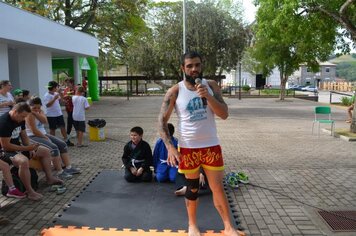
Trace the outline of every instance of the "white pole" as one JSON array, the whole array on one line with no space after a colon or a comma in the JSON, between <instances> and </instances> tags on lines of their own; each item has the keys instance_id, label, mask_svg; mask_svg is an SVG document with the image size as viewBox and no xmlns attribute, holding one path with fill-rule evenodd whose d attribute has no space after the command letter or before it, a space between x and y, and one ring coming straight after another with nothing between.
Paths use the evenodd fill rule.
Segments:
<instances>
[{"instance_id":1,"label":"white pole","mask_svg":"<svg viewBox=\"0 0 356 236\"><path fill-rule=\"evenodd\" d=\"M183 55L186 51L186 2L187 1L183 0Z\"/></svg>"}]
</instances>

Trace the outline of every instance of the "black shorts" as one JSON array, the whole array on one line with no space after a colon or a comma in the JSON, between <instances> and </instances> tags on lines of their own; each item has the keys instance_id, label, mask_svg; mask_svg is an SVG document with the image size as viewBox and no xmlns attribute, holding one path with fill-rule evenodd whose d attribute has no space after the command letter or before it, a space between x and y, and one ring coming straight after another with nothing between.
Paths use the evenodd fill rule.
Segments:
<instances>
[{"instance_id":1,"label":"black shorts","mask_svg":"<svg viewBox=\"0 0 356 236\"><path fill-rule=\"evenodd\" d=\"M20 153L24 155L28 158L30 159L30 152L26 151L20 152L5 152L1 151L0 156L0 160L1 160L9 164L9 165L13 165L12 159L18 154L20 154Z\"/></svg>"},{"instance_id":2,"label":"black shorts","mask_svg":"<svg viewBox=\"0 0 356 236\"><path fill-rule=\"evenodd\" d=\"M73 123L75 130L78 131L85 132L86 128L86 124L85 121L75 121L74 119Z\"/></svg>"},{"instance_id":3,"label":"black shorts","mask_svg":"<svg viewBox=\"0 0 356 236\"><path fill-rule=\"evenodd\" d=\"M49 125L49 129L54 130L58 128L65 127L65 122L62 114L61 116L55 117L47 117L48 123Z\"/></svg>"}]
</instances>

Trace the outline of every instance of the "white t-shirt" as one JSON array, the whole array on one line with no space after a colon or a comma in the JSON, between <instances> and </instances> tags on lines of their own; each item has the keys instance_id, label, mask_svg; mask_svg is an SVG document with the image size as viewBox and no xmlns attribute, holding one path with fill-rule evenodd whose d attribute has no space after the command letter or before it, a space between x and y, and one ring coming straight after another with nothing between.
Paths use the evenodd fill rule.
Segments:
<instances>
[{"instance_id":1,"label":"white t-shirt","mask_svg":"<svg viewBox=\"0 0 356 236\"><path fill-rule=\"evenodd\" d=\"M57 117L63 115L60 105L59 101L59 97L52 105L53 106L47 107L47 104L53 99L55 95L59 94L56 92L53 94L52 94L48 92L44 95L43 102L43 103L46 108L46 116L49 117Z\"/></svg>"},{"instance_id":2,"label":"white t-shirt","mask_svg":"<svg viewBox=\"0 0 356 236\"><path fill-rule=\"evenodd\" d=\"M90 106L86 97L82 96L78 96L76 95L72 97L73 107L73 120L76 121L85 121L85 109L90 107Z\"/></svg>"},{"instance_id":3,"label":"white t-shirt","mask_svg":"<svg viewBox=\"0 0 356 236\"><path fill-rule=\"evenodd\" d=\"M5 96L1 94L0 95L0 104L3 103L9 102L12 101L13 103L14 99L12 95L10 94L12 93L7 92L6 96ZM7 106L5 107L0 107L0 115L1 115L11 110L11 107Z\"/></svg>"}]
</instances>

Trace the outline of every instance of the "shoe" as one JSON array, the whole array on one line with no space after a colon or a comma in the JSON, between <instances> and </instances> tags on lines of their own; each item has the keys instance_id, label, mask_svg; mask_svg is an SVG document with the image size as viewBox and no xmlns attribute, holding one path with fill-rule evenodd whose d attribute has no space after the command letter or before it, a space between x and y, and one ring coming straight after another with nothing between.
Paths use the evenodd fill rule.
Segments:
<instances>
[{"instance_id":1,"label":"shoe","mask_svg":"<svg viewBox=\"0 0 356 236\"><path fill-rule=\"evenodd\" d=\"M67 189L64 185L52 185L50 189L49 188L49 192L56 192L57 196L58 195L65 193Z\"/></svg>"},{"instance_id":2,"label":"shoe","mask_svg":"<svg viewBox=\"0 0 356 236\"><path fill-rule=\"evenodd\" d=\"M249 182L249 177L243 172L238 172L238 178L239 182L243 183L244 184L248 184Z\"/></svg>"},{"instance_id":3,"label":"shoe","mask_svg":"<svg viewBox=\"0 0 356 236\"><path fill-rule=\"evenodd\" d=\"M65 172L71 175L78 174L80 174L80 170L73 167L69 168L71 169L64 169L64 173Z\"/></svg>"},{"instance_id":4,"label":"shoe","mask_svg":"<svg viewBox=\"0 0 356 236\"><path fill-rule=\"evenodd\" d=\"M77 145L78 148L87 147L89 146L87 145L83 144L81 145Z\"/></svg>"},{"instance_id":5,"label":"shoe","mask_svg":"<svg viewBox=\"0 0 356 236\"><path fill-rule=\"evenodd\" d=\"M26 195L27 194L23 193L16 188L12 190L8 190L7 194L5 195L8 197L16 198L18 199L22 199L26 197Z\"/></svg>"},{"instance_id":6,"label":"shoe","mask_svg":"<svg viewBox=\"0 0 356 236\"><path fill-rule=\"evenodd\" d=\"M68 146L74 146L74 142L73 144L69 139L65 142L67 145Z\"/></svg>"},{"instance_id":7,"label":"shoe","mask_svg":"<svg viewBox=\"0 0 356 236\"><path fill-rule=\"evenodd\" d=\"M48 191L50 192L54 192L58 190L57 189L64 186L65 185L51 185Z\"/></svg>"},{"instance_id":8,"label":"shoe","mask_svg":"<svg viewBox=\"0 0 356 236\"><path fill-rule=\"evenodd\" d=\"M67 188L63 186L62 187L58 187L56 191L56 194L59 195L60 195L66 192Z\"/></svg>"},{"instance_id":9,"label":"shoe","mask_svg":"<svg viewBox=\"0 0 356 236\"><path fill-rule=\"evenodd\" d=\"M65 171L65 168L62 173L57 176L61 179L71 179L73 177L72 174L69 173Z\"/></svg>"}]
</instances>

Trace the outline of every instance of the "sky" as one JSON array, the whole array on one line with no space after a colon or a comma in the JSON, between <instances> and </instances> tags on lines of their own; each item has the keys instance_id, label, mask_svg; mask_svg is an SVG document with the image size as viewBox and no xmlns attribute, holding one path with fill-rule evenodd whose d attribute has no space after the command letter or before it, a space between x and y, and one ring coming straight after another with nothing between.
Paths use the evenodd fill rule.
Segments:
<instances>
[{"instance_id":1,"label":"sky","mask_svg":"<svg viewBox=\"0 0 356 236\"><path fill-rule=\"evenodd\" d=\"M251 23L254 21L257 8L252 4L252 0L235 0L241 2L244 10L244 19L246 22L247 23ZM164 1L169 1L173 2L180 1L184 1L182 0L153 0L157 2ZM199 2L199 0L196 0L196 2Z\"/></svg>"}]
</instances>

